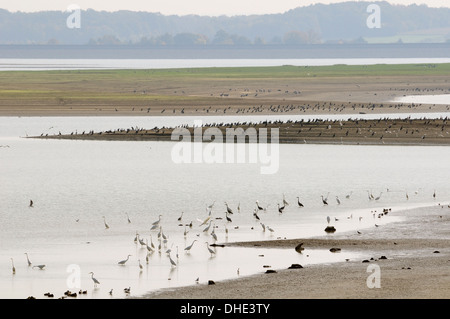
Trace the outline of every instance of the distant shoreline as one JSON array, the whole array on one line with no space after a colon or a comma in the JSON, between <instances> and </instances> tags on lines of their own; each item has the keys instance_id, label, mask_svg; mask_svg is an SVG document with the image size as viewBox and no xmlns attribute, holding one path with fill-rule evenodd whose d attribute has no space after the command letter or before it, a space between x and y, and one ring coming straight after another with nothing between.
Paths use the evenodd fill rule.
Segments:
<instances>
[{"instance_id":1,"label":"distant shoreline","mask_svg":"<svg viewBox=\"0 0 450 319\"><path fill-rule=\"evenodd\" d=\"M296 59L367 58L449 58L448 53L450 49L450 43L428 43L424 44L416 43L362 44L337 44L280 45L276 44L254 45L235 45L179 46L175 45L165 46L117 45L35 45L0 45L0 59L11 58L16 58L83 59L217 59Z\"/></svg>"},{"instance_id":2,"label":"distant shoreline","mask_svg":"<svg viewBox=\"0 0 450 319\"><path fill-rule=\"evenodd\" d=\"M263 121L259 123L229 123L225 122L212 125L206 125L202 127L202 134L209 128L213 128L218 135L213 135L221 142L225 142L225 137L228 131L236 135L232 140L244 142L259 141L261 129L265 129L267 142L271 142L272 131L277 128L279 136L277 141L281 144L343 144L366 145L450 145L450 120L444 119L389 119L367 120L349 120L345 121L333 120L308 120L283 122L273 121ZM61 134L34 136L27 138L79 140L130 141L177 141L181 139L177 133L173 139L172 134L176 128L163 127L150 129L142 128L135 128L119 129L100 132L73 132L69 134ZM188 131L193 141L194 127L190 127L183 127L184 131Z\"/></svg>"}]
</instances>

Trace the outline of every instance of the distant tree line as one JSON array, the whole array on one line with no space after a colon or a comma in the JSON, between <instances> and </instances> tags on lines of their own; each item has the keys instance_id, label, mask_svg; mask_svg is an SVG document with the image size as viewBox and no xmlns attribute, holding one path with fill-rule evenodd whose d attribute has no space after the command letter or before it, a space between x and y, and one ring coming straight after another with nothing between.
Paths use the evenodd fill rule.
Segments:
<instances>
[{"instance_id":1,"label":"distant tree line","mask_svg":"<svg viewBox=\"0 0 450 319\"><path fill-rule=\"evenodd\" d=\"M256 37L250 40L248 37L236 34L230 34L223 30L219 30L212 39L203 34L198 34L186 32L174 34L174 35L167 33L156 36L145 36L136 42L124 41L113 35L107 35L94 39L90 39L88 45L125 45L160 46L199 46L218 45L241 46L275 44L292 45L316 44L322 42L320 36L312 30L306 32L297 30L286 32L283 36L277 37L267 40L261 37ZM55 44L53 41L51 44Z\"/></svg>"}]
</instances>

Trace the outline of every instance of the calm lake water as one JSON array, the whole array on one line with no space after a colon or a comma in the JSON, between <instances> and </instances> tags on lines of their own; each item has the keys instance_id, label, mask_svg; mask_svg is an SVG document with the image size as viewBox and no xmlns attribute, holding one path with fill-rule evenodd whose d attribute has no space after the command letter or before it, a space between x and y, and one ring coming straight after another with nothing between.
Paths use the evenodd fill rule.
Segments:
<instances>
[{"instance_id":1,"label":"calm lake water","mask_svg":"<svg viewBox=\"0 0 450 319\"><path fill-rule=\"evenodd\" d=\"M14 59L8 58L6 59L0 59L0 71L11 70L63 70L86 69L152 69L175 68L210 67L237 67L260 66L279 66L283 65L306 66L317 66L341 64L354 65L389 64L430 63L450 63L450 58L356 58L346 59L342 58L328 59L221 59Z\"/></svg>"},{"instance_id":2,"label":"calm lake water","mask_svg":"<svg viewBox=\"0 0 450 319\"><path fill-rule=\"evenodd\" d=\"M288 145L279 145L280 168L276 174L264 175L260 173L260 164L175 164L170 157L174 142L77 141L26 139L19 136L89 129L101 130L135 126L144 127L188 123L193 119L164 117L152 118L111 117L87 118L12 118L0 118L0 192L2 196L0 203L0 268L1 298L25 298L31 295L40 298L48 291L60 296L75 283L71 279L80 277L80 288L89 292L82 298L111 298L109 291L113 289L112 298L124 298L123 288L131 287L131 295L141 295L150 290L194 284L197 277L200 283L237 277L237 268L242 276L266 271L265 264L275 269L289 267L293 262L304 265L323 262L343 262L363 256L343 252L335 255L327 250L306 250L300 255L293 249L217 248L214 257L208 252L205 242L213 243L212 228L220 242L292 238L326 235L324 231L329 215L338 233L360 229L399 220L395 216L374 217L373 212L383 208L402 209L432 205L450 198L448 161L450 148L438 146ZM152 224L162 214L160 225L168 241L158 253L158 229L151 230ZM154 242L157 250L146 259L146 248L134 242L136 232L149 243ZM209 223L199 226L208 216L206 206L213 203L211 228L204 232ZM259 221L252 215L257 201L268 210L258 212ZM28 267L25 251L34 265L45 264L45 270ZM282 204L283 196L289 204L281 215L276 204ZM95 290L89 274L91 270L100 283ZM227 222L225 201L234 212ZM170 248L170 257L179 264L172 268L166 249ZM368 199L368 192L381 197L378 201ZM328 196L329 206L322 205L321 196ZM116 264L130 255L129 260L124 267ZM275 231L262 231L261 222ZM189 253L183 250L197 240ZM305 207L297 207L297 195ZM16 274L12 274L11 258L13 258ZM203 117L204 121L217 121L211 117ZM28 207L31 198L35 207ZM184 227L192 222L193 227Z\"/></svg>"}]
</instances>

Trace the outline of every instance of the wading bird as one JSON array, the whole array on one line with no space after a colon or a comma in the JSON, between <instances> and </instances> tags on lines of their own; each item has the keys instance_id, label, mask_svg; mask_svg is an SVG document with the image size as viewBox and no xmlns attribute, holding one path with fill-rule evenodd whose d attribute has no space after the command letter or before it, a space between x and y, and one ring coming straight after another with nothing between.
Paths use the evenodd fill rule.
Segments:
<instances>
[{"instance_id":1,"label":"wading bird","mask_svg":"<svg viewBox=\"0 0 450 319\"><path fill-rule=\"evenodd\" d=\"M205 242L208 250L212 257L215 253L216 252L209 247L209 243L207 242Z\"/></svg>"},{"instance_id":2,"label":"wading bird","mask_svg":"<svg viewBox=\"0 0 450 319\"><path fill-rule=\"evenodd\" d=\"M341 203L339 199L338 196L336 196L336 200L339 206Z\"/></svg>"},{"instance_id":3,"label":"wading bird","mask_svg":"<svg viewBox=\"0 0 450 319\"><path fill-rule=\"evenodd\" d=\"M323 198L323 195L321 195L322 201L324 205L328 205L327 201L325 201L327 200Z\"/></svg>"},{"instance_id":4,"label":"wading bird","mask_svg":"<svg viewBox=\"0 0 450 319\"><path fill-rule=\"evenodd\" d=\"M128 258L132 255L128 255L126 259L118 262L119 265L125 265L125 263L130 259Z\"/></svg>"},{"instance_id":5,"label":"wading bird","mask_svg":"<svg viewBox=\"0 0 450 319\"><path fill-rule=\"evenodd\" d=\"M263 207L260 206L258 201L257 199L256 203L258 210L263 210Z\"/></svg>"},{"instance_id":6,"label":"wading bird","mask_svg":"<svg viewBox=\"0 0 450 319\"><path fill-rule=\"evenodd\" d=\"M15 266L14 265L13 258L11 258L12 266L12 273L15 274L16 272Z\"/></svg>"},{"instance_id":7,"label":"wading bird","mask_svg":"<svg viewBox=\"0 0 450 319\"><path fill-rule=\"evenodd\" d=\"M299 201L299 197L297 197L298 203L299 208L300 207L304 207L304 205Z\"/></svg>"},{"instance_id":8,"label":"wading bird","mask_svg":"<svg viewBox=\"0 0 450 319\"><path fill-rule=\"evenodd\" d=\"M94 287L97 287L97 284L101 284L100 283L97 279L93 277L94 273L92 272L88 273L91 274L91 278L94 283ZM110 294L112 294L112 290L111 288Z\"/></svg>"},{"instance_id":9,"label":"wading bird","mask_svg":"<svg viewBox=\"0 0 450 319\"><path fill-rule=\"evenodd\" d=\"M27 253L23 253L26 255L28 266L31 266L32 265L31 261L30 261Z\"/></svg>"},{"instance_id":10,"label":"wading bird","mask_svg":"<svg viewBox=\"0 0 450 319\"><path fill-rule=\"evenodd\" d=\"M37 266L33 266L33 268L37 267L38 268L41 270L43 270L44 269L46 265L35 265Z\"/></svg>"},{"instance_id":11,"label":"wading bird","mask_svg":"<svg viewBox=\"0 0 450 319\"><path fill-rule=\"evenodd\" d=\"M104 215L103 217L104 221L105 229L109 229L109 225L106 223L106 219Z\"/></svg>"},{"instance_id":12,"label":"wading bird","mask_svg":"<svg viewBox=\"0 0 450 319\"><path fill-rule=\"evenodd\" d=\"M233 214L233 212L231 208L230 208L226 202L225 203L227 209L227 213L232 214Z\"/></svg>"},{"instance_id":13,"label":"wading bird","mask_svg":"<svg viewBox=\"0 0 450 319\"><path fill-rule=\"evenodd\" d=\"M192 244L188 246L184 249L186 252L190 252L190 251L194 244L197 240L193 240Z\"/></svg>"}]
</instances>

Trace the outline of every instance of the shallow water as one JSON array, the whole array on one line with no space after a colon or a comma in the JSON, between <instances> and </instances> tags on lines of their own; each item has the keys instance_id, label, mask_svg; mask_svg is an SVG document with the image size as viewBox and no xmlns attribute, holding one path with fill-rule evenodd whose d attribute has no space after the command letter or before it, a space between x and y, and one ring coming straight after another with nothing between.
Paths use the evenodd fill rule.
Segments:
<instances>
[{"instance_id":1,"label":"shallow water","mask_svg":"<svg viewBox=\"0 0 450 319\"><path fill-rule=\"evenodd\" d=\"M431 104L435 104L450 105L450 94L437 94L435 95L409 95L401 97L396 98L393 102L404 103L414 103Z\"/></svg>"},{"instance_id":2,"label":"shallow water","mask_svg":"<svg viewBox=\"0 0 450 319\"><path fill-rule=\"evenodd\" d=\"M321 66L341 64L354 65L389 64L430 63L450 63L450 58L343 58L325 59L321 58L313 59L15 59L8 58L4 59L0 59L0 71L9 71L13 70L20 71L24 70L28 71L33 70L69 70L92 69L155 69L205 67L238 67L261 66L279 66L283 65L306 66Z\"/></svg>"},{"instance_id":3,"label":"shallow water","mask_svg":"<svg viewBox=\"0 0 450 319\"><path fill-rule=\"evenodd\" d=\"M200 283L236 277L238 267L242 276L265 271L264 265L285 269L293 263L307 264L358 258L355 254L333 254L326 250L305 251L300 255L292 249L219 248L212 259L204 242L214 243L210 231L214 228L219 242L303 237L324 235L328 215L339 233L399 220L393 216L378 218L374 212L389 207L394 210L430 205L450 198L448 161L450 148L437 146L287 145L280 145L280 165L277 174L260 175L260 164L174 164L170 155L174 142L145 142L42 140L17 138L21 133L36 134L46 127L49 131L83 129L83 125L98 129L128 127L134 118L96 118L96 122L83 122L83 118L0 118L1 125L0 138L0 149L0 217L0 268L1 298L25 298L30 295L42 298L44 293L50 291L57 297L69 288L67 280L73 278L66 268L74 264L80 271L81 289L88 289L87 298L109 298L109 289L114 289L113 298L124 298L123 288L131 287L132 295L140 295L150 290L192 284L198 276ZM168 238L167 245L151 255L146 263L146 249L133 241L137 231L147 241L158 245L157 232L149 230L160 213L162 230ZM208 233L202 232L207 225L198 226L207 217L206 206L213 203L212 216L213 225ZM45 271L27 267L25 251L34 265L47 264ZM175 260L178 246L178 266L173 269L165 251L172 247L171 258ZM258 212L259 221L252 216L257 201L268 210ZM281 215L277 210L277 203L282 203L283 195L289 204ZM225 218L225 200L234 211L228 223ZM89 274L92 270L101 283L95 290ZM132 255L125 266L118 266L117 262L127 257L128 253ZM368 191L381 197L378 201L368 199ZM192 220L193 225L185 239L183 231ZM328 194L329 206L322 205L321 197ZM272 228L275 232L263 231L260 222ZM12 275L10 258L14 258L16 274ZM183 249L197 239L189 254ZM296 207L297 195L305 207ZM158 117L160 125L169 123ZM31 198L35 207L27 207ZM105 229L103 215L110 228ZM141 273L138 264L139 258L143 268ZM177 221L183 211L183 221Z\"/></svg>"}]
</instances>

